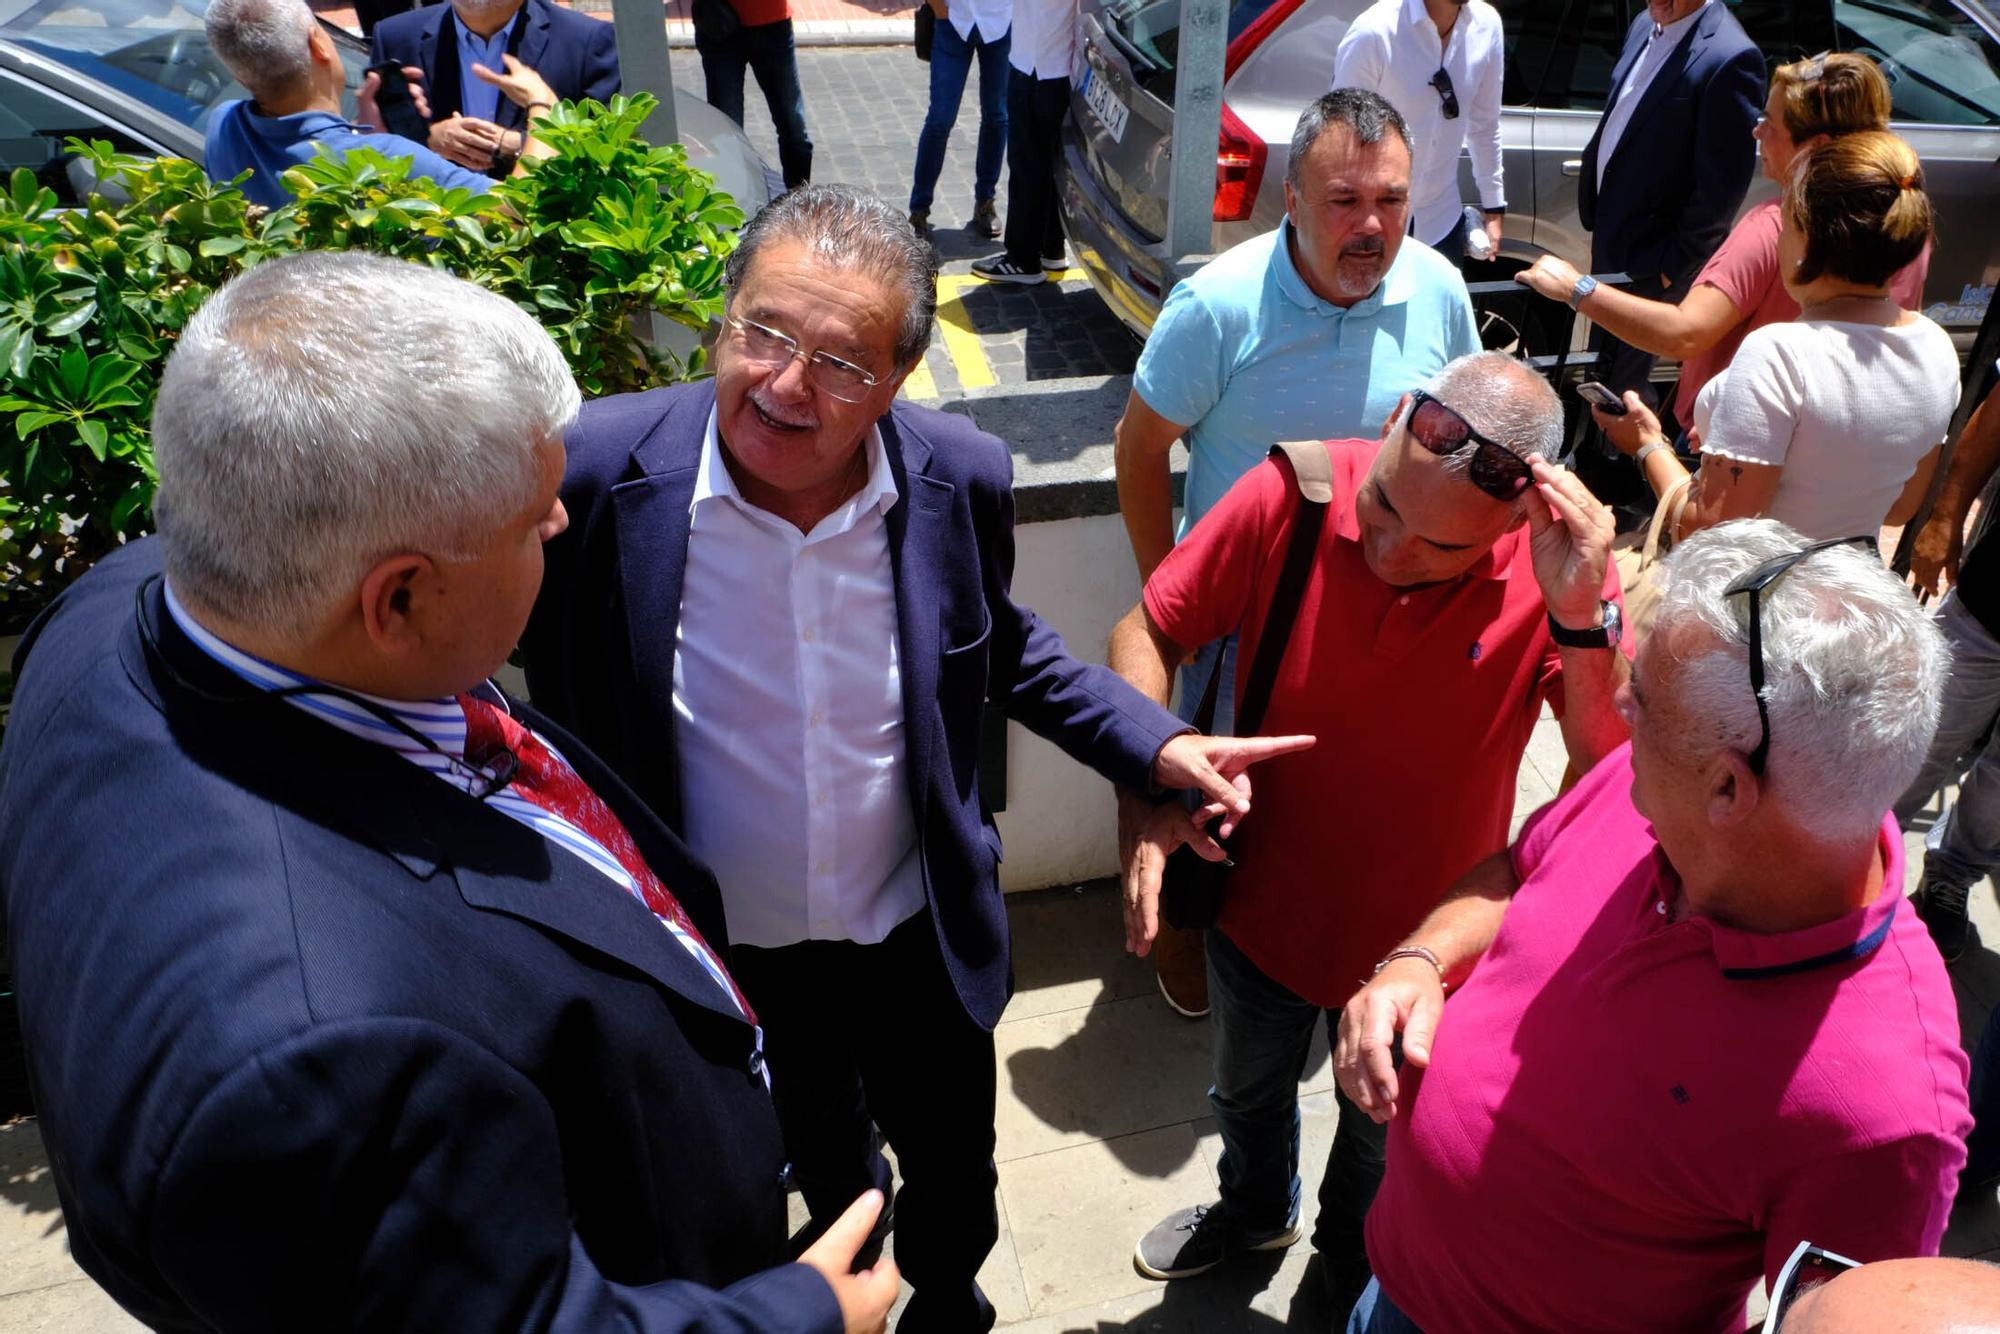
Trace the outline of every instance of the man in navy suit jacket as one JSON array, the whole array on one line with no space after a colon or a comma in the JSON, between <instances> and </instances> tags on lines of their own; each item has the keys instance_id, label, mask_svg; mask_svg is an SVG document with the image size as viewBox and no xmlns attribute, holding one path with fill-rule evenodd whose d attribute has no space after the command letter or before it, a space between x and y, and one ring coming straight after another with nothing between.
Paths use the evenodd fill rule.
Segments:
<instances>
[{"instance_id":1,"label":"man in navy suit jacket","mask_svg":"<svg viewBox=\"0 0 2000 1334\"><path fill-rule=\"evenodd\" d=\"M1252 760L1302 742L1201 738L1105 668L1077 662L1048 625L1012 600L1013 518L1009 448L962 418L893 401L931 336L936 258L899 212L847 186L810 185L771 203L746 229L729 266L730 297L712 382L589 403L572 433L563 496L576 525L548 548L549 572L524 647L533 698L598 749L718 873L734 946L731 962L767 1028L775 1097L794 1169L818 1229L860 1191L891 1181L870 1120L889 1138L904 1179L896 1204L896 1260L916 1290L898 1330L983 1331L995 1316L974 1278L997 1233L994 1190L995 1025L1011 991L1008 933L996 872L1001 849L981 788L978 762L988 701L1130 789L1202 787L1218 813L1248 809L1232 782Z\"/></svg>"},{"instance_id":2,"label":"man in navy suit jacket","mask_svg":"<svg viewBox=\"0 0 2000 1334\"><path fill-rule=\"evenodd\" d=\"M1580 221L1592 232L1592 272L1626 272L1636 293L1655 299L1677 300L1733 223L1754 172L1755 152L1751 131L1761 114L1765 95L1765 65L1762 55L1724 4L1711 0L1652 0L1629 29L1602 119L1584 151L1579 192ZM1605 382L1619 389L1642 387L1655 358L1607 338Z\"/></svg>"},{"instance_id":3,"label":"man in navy suit jacket","mask_svg":"<svg viewBox=\"0 0 2000 1334\"><path fill-rule=\"evenodd\" d=\"M506 54L540 74L560 99L608 101L622 87L613 24L542 0L452 0L380 20L372 32L371 63L391 62L421 69L431 124L429 148L462 165L503 177L523 149L527 114L473 74L472 62L502 73Z\"/></svg>"},{"instance_id":4,"label":"man in navy suit jacket","mask_svg":"<svg viewBox=\"0 0 2000 1334\"><path fill-rule=\"evenodd\" d=\"M721 962L727 939L712 876L582 744L484 682L513 645L537 591L542 541L562 528L560 434L577 409L576 388L549 337L511 303L431 268L328 252L270 261L228 285L191 320L166 368L154 421L161 535L124 548L79 581L29 633L0 767L0 885L32 1087L75 1257L128 1311L158 1329L880 1330L898 1286L893 1265L848 1275L880 1200L864 1199L802 1264L785 1265L782 1143L765 1085L761 1032Z\"/></svg>"}]
</instances>

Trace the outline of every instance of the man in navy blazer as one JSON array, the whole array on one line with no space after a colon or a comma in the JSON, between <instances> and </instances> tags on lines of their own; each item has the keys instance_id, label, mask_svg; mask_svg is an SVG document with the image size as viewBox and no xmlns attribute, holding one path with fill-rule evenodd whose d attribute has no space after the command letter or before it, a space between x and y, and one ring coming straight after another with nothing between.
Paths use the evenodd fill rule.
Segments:
<instances>
[{"instance_id":1,"label":"man in navy blazer","mask_svg":"<svg viewBox=\"0 0 2000 1334\"><path fill-rule=\"evenodd\" d=\"M760 1030L720 959L727 940L713 877L581 743L483 681L512 647L539 585L541 542L562 528L560 437L578 393L549 337L511 303L429 267L327 252L266 262L217 293L187 326L165 372L154 420L160 536L125 547L77 582L29 632L0 767L0 889L33 1090L74 1257L129 1312L158 1329L879 1331L898 1288L893 1265L848 1275L881 1201L865 1198L802 1264L784 1265L783 1148L766 1088Z\"/></svg>"},{"instance_id":2,"label":"man in navy blazer","mask_svg":"<svg viewBox=\"0 0 2000 1334\"><path fill-rule=\"evenodd\" d=\"M373 29L371 63L389 62L421 69L431 124L429 148L462 165L504 177L523 149L527 113L475 76L469 64L482 64L497 74L504 71L504 55L512 55L541 76L560 99L608 101L622 86L613 24L542 0L451 0L380 20Z\"/></svg>"},{"instance_id":3,"label":"man in navy blazer","mask_svg":"<svg viewBox=\"0 0 2000 1334\"><path fill-rule=\"evenodd\" d=\"M1584 152L1578 199L1581 222L1592 234L1592 273L1627 272L1635 292L1654 299L1677 300L1735 220L1756 165L1752 130L1763 110L1766 75L1764 58L1725 4L1711 0L1652 0L1634 20L1613 73L1606 109ZM1642 387L1655 358L1605 338L1606 383L1621 389Z\"/></svg>"},{"instance_id":4,"label":"man in navy blazer","mask_svg":"<svg viewBox=\"0 0 2000 1334\"><path fill-rule=\"evenodd\" d=\"M997 876L1000 848L977 769L988 701L1126 788L1202 788L1225 822L1248 808L1234 780L1253 759L1308 742L1201 738L1106 669L1072 659L1056 632L1009 597L1014 552L1010 451L963 418L894 401L932 333L936 257L897 210L847 186L810 185L771 203L746 229L729 264L730 295L712 382L589 403L571 434L563 498L576 523L548 548L549 574L523 646L532 697L594 746L718 874L733 942L732 965L765 1022L779 1121L816 1230L860 1191L891 1183L870 1119L894 1147L904 1183L896 1202L896 1260L916 1290L898 1330L981 1331L995 1318L974 1277L996 1237L993 1030L1011 991L1008 932Z\"/></svg>"}]
</instances>

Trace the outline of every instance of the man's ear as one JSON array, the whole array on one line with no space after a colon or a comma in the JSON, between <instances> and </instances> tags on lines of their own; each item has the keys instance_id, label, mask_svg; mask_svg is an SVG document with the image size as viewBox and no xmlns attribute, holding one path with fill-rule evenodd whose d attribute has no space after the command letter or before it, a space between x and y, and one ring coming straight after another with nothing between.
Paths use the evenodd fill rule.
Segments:
<instances>
[{"instance_id":1,"label":"man's ear","mask_svg":"<svg viewBox=\"0 0 2000 1334\"><path fill-rule=\"evenodd\" d=\"M416 553L405 553L385 558L364 575L360 588L360 604L365 632L370 643L383 652L402 653L421 644L417 602L435 572L430 558Z\"/></svg>"},{"instance_id":2,"label":"man's ear","mask_svg":"<svg viewBox=\"0 0 2000 1334\"><path fill-rule=\"evenodd\" d=\"M1746 822L1761 804L1763 779L1752 772L1744 756L1734 750L1726 749L1719 753L1704 773L1707 790L1706 812L1711 826L1718 829L1730 828Z\"/></svg>"},{"instance_id":3,"label":"man's ear","mask_svg":"<svg viewBox=\"0 0 2000 1334\"><path fill-rule=\"evenodd\" d=\"M309 31L309 50L315 63L322 66L341 66L340 56L332 40L322 26L316 20Z\"/></svg>"}]
</instances>

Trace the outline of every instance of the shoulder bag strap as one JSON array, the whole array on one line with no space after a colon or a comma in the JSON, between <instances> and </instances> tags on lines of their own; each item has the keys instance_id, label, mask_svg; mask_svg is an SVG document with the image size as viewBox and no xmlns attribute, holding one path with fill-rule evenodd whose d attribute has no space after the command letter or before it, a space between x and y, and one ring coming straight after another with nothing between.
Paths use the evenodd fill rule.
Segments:
<instances>
[{"instance_id":1,"label":"shoulder bag strap","mask_svg":"<svg viewBox=\"0 0 2000 1334\"><path fill-rule=\"evenodd\" d=\"M1235 732L1243 736L1257 735L1316 555L1320 533L1332 497L1330 457L1323 442L1281 442L1273 446L1272 454L1283 453L1290 463L1300 493L1293 528L1249 678L1242 693Z\"/></svg>"}]
</instances>

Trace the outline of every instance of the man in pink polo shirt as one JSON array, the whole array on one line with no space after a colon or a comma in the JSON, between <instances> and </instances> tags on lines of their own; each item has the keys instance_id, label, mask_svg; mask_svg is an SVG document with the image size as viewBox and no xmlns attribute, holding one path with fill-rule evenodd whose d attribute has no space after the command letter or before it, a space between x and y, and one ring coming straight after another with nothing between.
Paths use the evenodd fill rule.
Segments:
<instances>
[{"instance_id":1,"label":"man in pink polo shirt","mask_svg":"<svg viewBox=\"0 0 2000 1334\"><path fill-rule=\"evenodd\" d=\"M1367 1224L1375 1280L1354 1310L1349 1334L1639 1327L1687 1331L1740 1329L1747 1294L1805 1239L1859 1261L1935 1253L1949 1213L1970 1121L1954 999L1936 949L1904 898L1902 839L1888 810L1926 755L1947 658L1937 629L1873 554L1845 544L1810 546L1776 521L1746 519L1695 535L1673 552L1657 617L1619 697L1633 740L1528 822L1513 848L1479 865L1346 1006L1335 1055L1337 1079L1356 1104L1389 1124L1388 1170ZM1405 1066L1389 1060L1399 1030Z\"/></svg>"},{"instance_id":2,"label":"man in pink polo shirt","mask_svg":"<svg viewBox=\"0 0 2000 1334\"><path fill-rule=\"evenodd\" d=\"M1234 862L1219 922L1206 936L1214 1044L1213 1104L1223 1140L1220 1202L1179 1209L1140 1239L1134 1265L1150 1278L1192 1278L1239 1252L1287 1247L1301 1236L1298 1082L1313 1034L1466 870L1505 845L1522 756L1545 699L1557 705L1571 756L1583 770L1626 739L1611 696L1622 677L1616 575L1608 563L1611 518L1575 477L1546 463L1560 451L1561 406L1543 378L1505 354L1478 353L1450 362L1421 390L1403 396L1380 441L1329 441L1333 496L1261 727L1313 733L1316 750L1271 761L1257 779L1255 810L1230 845ZM1163 702L1175 667L1196 647L1240 629L1239 690L1251 674L1297 511L1297 487L1277 459L1249 471L1156 569L1138 606L1113 631L1110 665ZM1382 1168L1382 1132L1369 1118L1343 1103L1312 1238L1331 1300L1351 1305L1368 1278L1361 1227ZM1136 798L1122 800L1128 947L1143 955L1154 935L1161 840L1143 833L1158 816Z\"/></svg>"}]
</instances>

